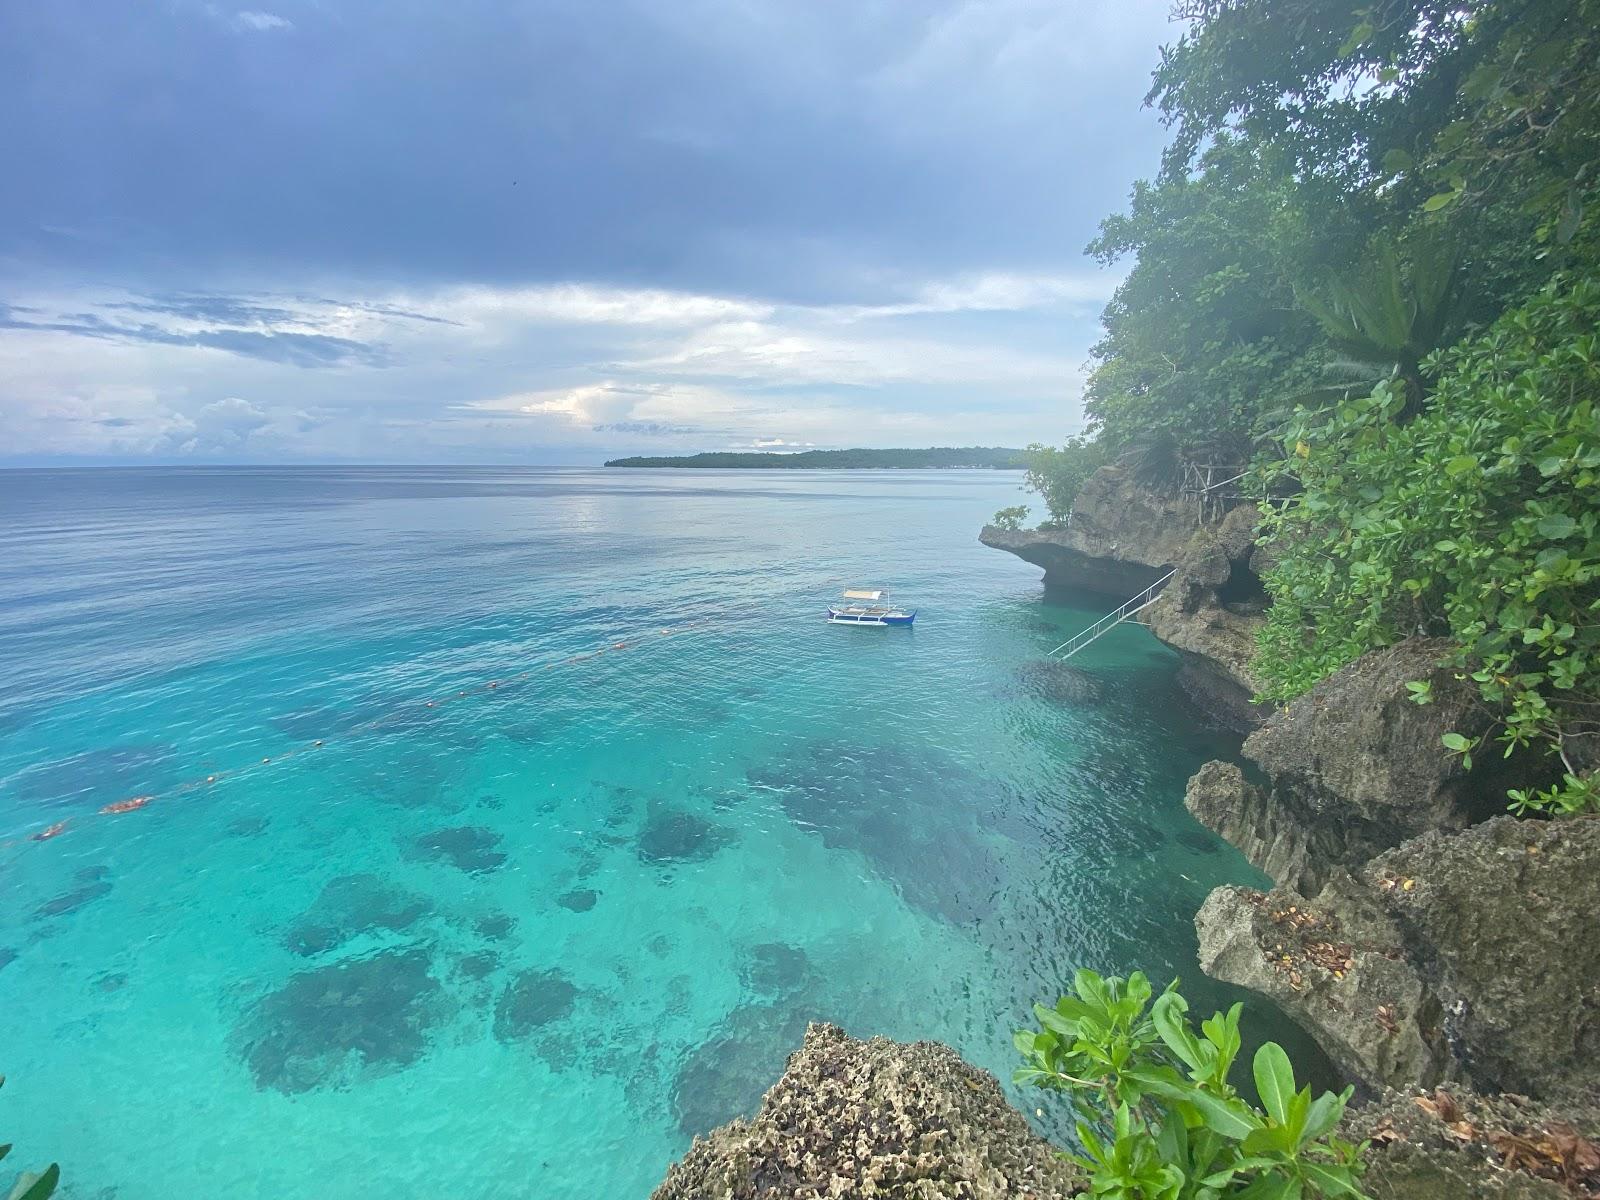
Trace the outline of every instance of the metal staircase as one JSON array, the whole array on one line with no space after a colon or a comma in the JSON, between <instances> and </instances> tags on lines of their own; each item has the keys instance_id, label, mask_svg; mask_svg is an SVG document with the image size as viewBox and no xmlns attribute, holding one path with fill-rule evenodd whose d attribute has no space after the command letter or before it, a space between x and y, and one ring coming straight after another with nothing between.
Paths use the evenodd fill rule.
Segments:
<instances>
[{"instance_id":1,"label":"metal staircase","mask_svg":"<svg viewBox=\"0 0 1600 1200\"><path fill-rule=\"evenodd\" d=\"M1167 573L1144 590L1087 628L1049 652L1047 656L1064 661L1089 645L1122 622L1131 618L1154 603L1174 574L1175 570Z\"/></svg>"}]
</instances>

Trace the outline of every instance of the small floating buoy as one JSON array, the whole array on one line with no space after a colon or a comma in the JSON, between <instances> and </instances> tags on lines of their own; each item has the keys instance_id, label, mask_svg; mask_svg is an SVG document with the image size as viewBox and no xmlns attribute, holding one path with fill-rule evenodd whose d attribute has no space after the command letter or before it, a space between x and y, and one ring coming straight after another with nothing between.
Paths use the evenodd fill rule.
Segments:
<instances>
[{"instance_id":1,"label":"small floating buoy","mask_svg":"<svg viewBox=\"0 0 1600 1200\"><path fill-rule=\"evenodd\" d=\"M271 761L270 757L265 757L261 760L263 764L271 763L269 762Z\"/></svg>"},{"instance_id":2,"label":"small floating buoy","mask_svg":"<svg viewBox=\"0 0 1600 1200\"><path fill-rule=\"evenodd\" d=\"M498 681L490 681L487 686L491 689L495 689L498 685Z\"/></svg>"},{"instance_id":3,"label":"small floating buoy","mask_svg":"<svg viewBox=\"0 0 1600 1200\"><path fill-rule=\"evenodd\" d=\"M216 779L216 775L210 775L212 776L207 776L205 782L209 784L214 783Z\"/></svg>"},{"instance_id":4,"label":"small floating buoy","mask_svg":"<svg viewBox=\"0 0 1600 1200\"><path fill-rule=\"evenodd\" d=\"M617 650L622 650L627 648L627 643L624 641L613 642L612 649Z\"/></svg>"},{"instance_id":5,"label":"small floating buoy","mask_svg":"<svg viewBox=\"0 0 1600 1200\"><path fill-rule=\"evenodd\" d=\"M435 707L435 703L431 701L426 702L426 707L430 709Z\"/></svg>"}]
</instances>

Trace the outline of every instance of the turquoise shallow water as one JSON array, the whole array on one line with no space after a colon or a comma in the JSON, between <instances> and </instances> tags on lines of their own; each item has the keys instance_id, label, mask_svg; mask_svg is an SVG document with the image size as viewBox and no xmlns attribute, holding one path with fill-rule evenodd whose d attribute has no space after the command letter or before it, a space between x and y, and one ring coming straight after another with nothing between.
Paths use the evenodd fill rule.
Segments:
<instances>
[{"instance_id":1,"label":"turquoise shallow water","mask_svg":"<svg viewBox=\"0 0 1600 1200\"><path fill-rule=\"evenodd\" d=\"M1043 602L1037 571L974 541L984 517L1018 498L1014 474L389 469L0 472L0 1073L0 1129L23 1162L62 1161L70 1198L415 1196L642 1198L690 1137L753 1103L813 1017L865 1034L940 1038L1005 1078L1014 1062L1008 1032L1077 965L1185 976L1201 1004L1233 998L1197 979L1191 916L1209 887L1258 877L1182 810L1183 779L1231 742L1203 731L1174 683L1176 659L1138 627L1118 629L1064 673L1039 668L1041 654L1099 613ZM832 628L819 619L826 600L847 584L888 584L922 610L914 631Z\"/></svg>"}]
</instances>

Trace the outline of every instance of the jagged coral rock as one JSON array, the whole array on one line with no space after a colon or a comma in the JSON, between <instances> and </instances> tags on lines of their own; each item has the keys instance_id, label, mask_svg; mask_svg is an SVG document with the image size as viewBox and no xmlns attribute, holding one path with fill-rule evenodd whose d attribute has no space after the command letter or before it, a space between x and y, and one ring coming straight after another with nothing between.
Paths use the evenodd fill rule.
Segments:
<instances>
[{"instance_id":1,"label":"jagged coral rock","mask_svg":"<svg viewBox=\"0 0 1600 1200\"><path fill-rule=\"evenodd\" d=\"M994 1077L967 1064L952 1050L935 1042L900 1044L880 1038L858 1041L832 1025L814 1024L752 1121L737 1120L697 1140L654 1192L651 1200L846 1200L1055 1200L1075 1194L1074 1172L1006 1101Z\"/></svg>"}]
</instances>

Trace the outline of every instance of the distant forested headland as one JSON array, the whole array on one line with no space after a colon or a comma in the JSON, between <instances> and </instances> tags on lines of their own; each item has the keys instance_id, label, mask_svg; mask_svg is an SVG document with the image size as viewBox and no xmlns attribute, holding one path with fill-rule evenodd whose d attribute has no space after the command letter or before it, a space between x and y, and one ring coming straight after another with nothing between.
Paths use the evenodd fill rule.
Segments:
<instances>
[{"instance_id":1,"label":"distant forested headland","mask_svg":"<svg viewBox=\"0 0 1600 1200\"><path fill-rule=\"evenodd\" d=\"M1019 469L1024 466L1022 450L994 447L936 447L920 449L866 449L818 450L790 453L764 452L711 452L679 457L630 457L606 461L606 467L663 468L808 469Z\"/></svg>"}]
</instances>

